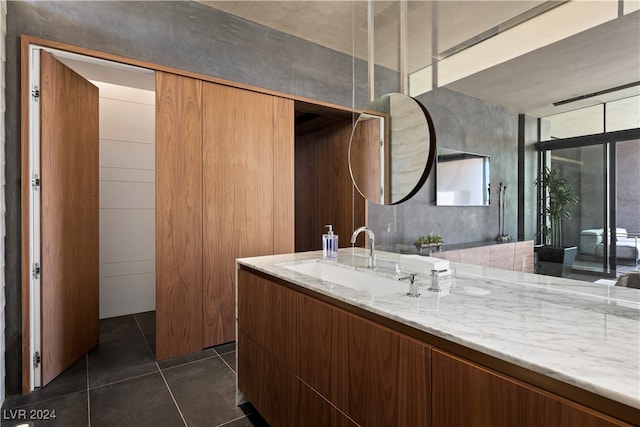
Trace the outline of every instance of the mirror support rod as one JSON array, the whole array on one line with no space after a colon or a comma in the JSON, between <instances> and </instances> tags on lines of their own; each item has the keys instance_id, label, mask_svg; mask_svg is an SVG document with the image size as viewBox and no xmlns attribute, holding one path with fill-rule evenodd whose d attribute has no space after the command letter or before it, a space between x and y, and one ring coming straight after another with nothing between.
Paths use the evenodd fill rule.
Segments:
<instances>
[{"instance_id":1,"label":"mirror support rod","mask_svg":"<svg viewBox=\"0 0 640 427\"><path fill-rule=\"evenodd\" d=\"M401 92L405 95L409 95L407 67L408 49L408 25L407 21L408 9L408 5L407 0L401 0L400 5L400 78Z\"/></svg>"},{"instance_id":2,"label":"mirror support rod","mask_svg":"<svg viewBox=\"0 0 640 427\"><path fill-rule=\"evenodd\" d=\"M433 1L431 5L432 5L432 33L431 58L432 80L432 90L437 89L438 85L438 61L439 63L438 54L438 30L439 10L437 1Z\"/></svg>"},{"instance_id":3,"label":"mirror support rod","mask_svg":"<svg viewBox=\"0 0 640 427\"><path fill-rule=\"evenodd\" d=\"M367 21L368 49L368 102L372 102L375 98L375 77L374 73L375 67L375 62L374 27L374 7L373 0L368 0L368 17Z\"/></svg>"}]
</instances>

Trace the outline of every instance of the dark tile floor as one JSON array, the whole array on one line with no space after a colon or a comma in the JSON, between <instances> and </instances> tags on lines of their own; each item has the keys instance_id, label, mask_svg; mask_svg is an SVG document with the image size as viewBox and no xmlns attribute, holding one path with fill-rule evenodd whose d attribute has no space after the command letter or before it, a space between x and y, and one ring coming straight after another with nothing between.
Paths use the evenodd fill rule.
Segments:
<instances>
[{"instance_id":1,"label":"dark tile floor","mask_svg":"<svg viewBox=\"0 0 640 427\"><path fill-rule=\"evenodd\" d=\"M10 427L29 421L31 426L64 426L68 427L131 426L135 427L150 426L227 426L232 427L269 426L250 405L235 406L235 343L226 344L181 357L155 362L155 312L147 312L138 314L100 320L100 344L48 385L28 395L7 398L3 406L0 425Z\"/></svg>"}]
</instances>

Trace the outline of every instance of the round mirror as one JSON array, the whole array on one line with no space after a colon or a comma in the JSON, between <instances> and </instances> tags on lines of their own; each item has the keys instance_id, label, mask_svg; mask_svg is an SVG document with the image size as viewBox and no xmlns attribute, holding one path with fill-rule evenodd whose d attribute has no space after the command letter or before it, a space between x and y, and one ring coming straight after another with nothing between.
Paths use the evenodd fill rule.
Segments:
<instances>
[{"instance_id":1,"label":"round mirror","mask_svg":"<svg viewBox=\"0 0 640 427\"><path fill-rule=\"evenodd\" d=\"M359 117L352 132L349 149L349 165L352 179L359 192L368 200L378 204L389 205L404 202L414 195L426 181L434 162L436 142L433 122L425 107L412 97L398 93L392 93L383 96L372 102Z\"/></svg>"}]
</instances>

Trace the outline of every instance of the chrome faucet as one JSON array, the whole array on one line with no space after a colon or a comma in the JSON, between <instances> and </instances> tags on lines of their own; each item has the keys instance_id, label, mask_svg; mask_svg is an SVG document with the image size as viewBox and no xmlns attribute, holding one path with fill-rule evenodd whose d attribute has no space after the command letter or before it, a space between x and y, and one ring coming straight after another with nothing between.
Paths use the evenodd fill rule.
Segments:
<instances>
[{"instance_id":1,"label":"chrome faucet","mask_svg":"<svg viewBox=\"0 0 640 427\"><path fill-rule=\"evenodd\" d=\"M376 259L374 245L375 241L375 237L373 232L365 226L361 226L354 231L352 235L350 240L351 244L355 244L357 238L360 233L364 231L369 236L370 242L370 251L368 264L368 268L376 268Z\"/></svg>"}]
</instances>

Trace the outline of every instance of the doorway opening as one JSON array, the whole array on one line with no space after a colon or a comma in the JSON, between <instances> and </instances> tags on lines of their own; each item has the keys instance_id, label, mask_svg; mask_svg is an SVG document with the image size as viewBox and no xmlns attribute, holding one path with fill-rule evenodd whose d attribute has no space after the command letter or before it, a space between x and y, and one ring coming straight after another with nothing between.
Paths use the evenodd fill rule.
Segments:
<instances>
[{"instance_id":1,"label":"doorway opening","mask_svg":"<svg viewBox=\"0 0 640 427\"><path fill-rule=\"evenodd\" d=\"M98 88L98 153L98 236L98 280L99 319L155 311L155 74L152 70L53 49L29 45L30 80L38 91L40 82L40 53L44 51L92 85ZM32 178L30 228L30 264L47 268L45 258L41 259L41 215L47 215L46 209L40 209L40 166L42 150L40 136L41 121L38 97L32 97L30 107L30 174ZM31 353L35 355L34 362L42 356L42 324L41 313L48 309L40 291L41 287L38 276L34 274L31 279L29 298L29 335ZM32 363L30 373L28 391L44 386L39 363ZM62 174L69 172L61 169Z\"/></svg>"},{"instance_id":2,"label":"doorway opening","mask_svg":"<svg viewBox=\"0 0 640 427\"><path fill-rule=\"evenodd\" d=\"M639 130L631 130L628 138L623 139L613 134L603 134L598 141L590 141L586 144L563 144L562 140L550 142L543 152L543 163L549 167L556 169L569 180L573 189L579 198L579 203L572 207L571 218L563 228L564 244L577 247L577 255L573 267L574 273L607 277L611 279L607 284L614 284L616 277L628 272L640 269L640 220L637 214L640 209L640 194L637 189L637 183L640 176L637 165L640 158L640 139L636 139Z\"/></svg>"}]
</instances>

